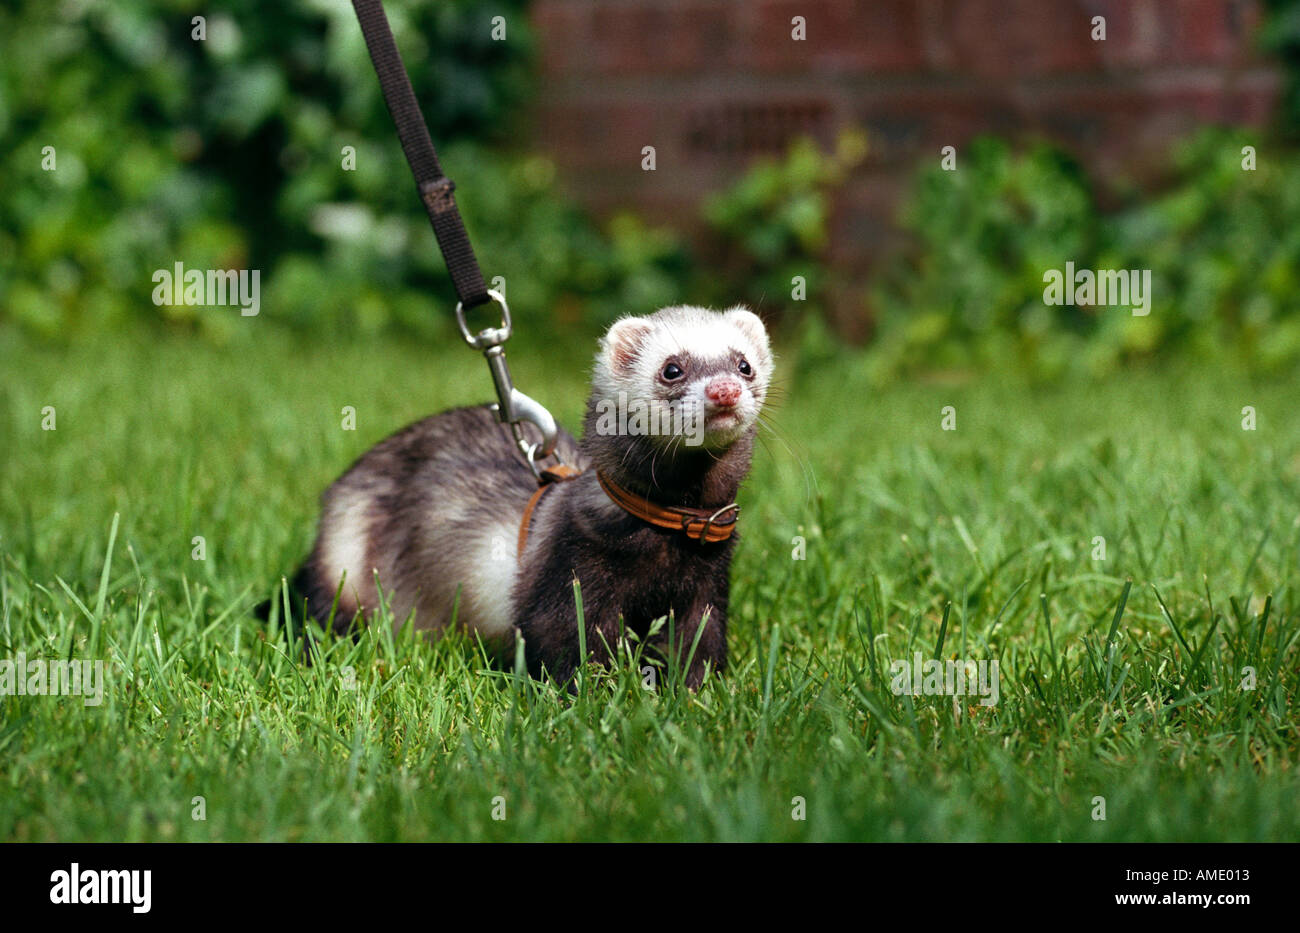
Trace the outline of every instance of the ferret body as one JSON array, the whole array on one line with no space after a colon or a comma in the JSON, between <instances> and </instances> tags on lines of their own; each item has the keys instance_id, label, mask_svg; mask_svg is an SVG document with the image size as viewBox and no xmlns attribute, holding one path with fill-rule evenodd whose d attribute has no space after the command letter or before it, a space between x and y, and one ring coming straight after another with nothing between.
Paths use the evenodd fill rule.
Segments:
<instances>
[{"instance_id":1,"label":"ferret body","mask_svg":"<svg viewBox=\"0 0 1300 933\"><path fill-rule=\"evenodd\" d=\"M772 355L760 318L740 307L723 313L678 306L616 322L600 342L581 443L562 430L556 454L584 472L548 488L533 508L522 551L517 552L522 514L539 487L508 432L488 406L452 410L415 423L372 448L327 490L315 546L294 581L312 616L345 631L359 613L373 612L383 598L399 627L412 615L417 628L438 630L454 620L510 652L515 635L522 636L529 670L565 682L578 666L580 653L573 579L580 581L588 653L606 664L623 627L645 638L655 620L672 614L673 646L667 624L647 644L662 656L675 650L683 663L690 654L686 683L697 686L707 669L724 670L730 563L736 537L704 542L626 511L601 482L664 507L681 506L714 512L734 503L750 464L758 419L771 375ZM686 415L649 424L637 414L656 407Z\"/></svg>"}]
</instances>

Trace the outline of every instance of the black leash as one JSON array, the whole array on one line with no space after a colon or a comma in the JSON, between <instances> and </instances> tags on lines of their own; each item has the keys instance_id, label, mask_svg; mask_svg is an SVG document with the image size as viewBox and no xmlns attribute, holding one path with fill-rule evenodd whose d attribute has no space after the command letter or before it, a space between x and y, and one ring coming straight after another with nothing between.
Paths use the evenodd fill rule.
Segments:
<instances>
[{"instance_id":1,"label":"black leash","mask_svg":"<svg viewBox=\"0 0 1300 933\"><path fill-rule=\"evenodd\" d=\"M517 446L541 482L543 472L537 461L554 455L559 429L546 408L514 387L504 355L504 344L513 331L508 307L501 293L487 289L454 199L455 184L443 173L380 0L352 0L388 108L396 126L401 144L459 299L455 312L457 323L466 343L483 353L489 365L499 403L493 407L500 422L510 424ZM472 334L465 320L465 311L493 299L501 306L502 325ZM522 427L523 422L531 423L541 432L540 442L530 442Z\"/></svg>"},{"instance_id":2,"label":"black leash","mask_svg":"<svg viewBox=\"0 0 1300 933\"><path fill-rule=\"evenodd\" d=\"M442 170L380 0L352 0L388 108L396 126L403 151L414 176L420 198L424 205L462 307L468 309L489 301L490 297L454 198L455 185Z\"/></svg>"}]
</instances>

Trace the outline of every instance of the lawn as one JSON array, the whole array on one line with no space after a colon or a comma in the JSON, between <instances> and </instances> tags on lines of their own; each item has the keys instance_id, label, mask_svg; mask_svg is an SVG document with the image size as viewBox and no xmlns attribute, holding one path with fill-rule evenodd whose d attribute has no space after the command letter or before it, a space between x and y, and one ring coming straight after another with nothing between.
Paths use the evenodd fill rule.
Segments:
<instances>
[{"instance_id":1,"label":"lawn","mask_svg":"<svg viewBox=\"0 0 1300 933\"><path fill-rule=\"evenodd\" d=\"M376 625L359 640L313 639L314 662L249 611L310 546L319 492L365 448L412 419L446 406L488 399L488 374L475 354L449 341L434 348L372 337L326 345L276 332L225 346L134 333L59 349L0 334L0 656L104 659L108 686L97 708L75 697L0 697L0 839L15 840L1290 840L1300 838L1296 703L1300 686L1300 413L1293 378L1258 382L1225 367L1166 366L1097 383L1032 388L1007 375L949 376L875 391L851 356L783 373L773 421L747 486L732 588L732 669L697 692L645 689L635 659L610 673L587 671L573 695L489 666L472 640L456 634L432 643ZM999 702L894 694L888 665L913 654L1000 662ZM518 383L573 426L583 402L587 347L518 345L510 355ZM343 406L356 408L356 431L341 430ZM54 406L57 430L41 430L44 407ZM1242 430L1243 406L1254 408L1257 430ZM944 406L954 407L955 430L943 431Z\"/></svg>"}]
</instances>

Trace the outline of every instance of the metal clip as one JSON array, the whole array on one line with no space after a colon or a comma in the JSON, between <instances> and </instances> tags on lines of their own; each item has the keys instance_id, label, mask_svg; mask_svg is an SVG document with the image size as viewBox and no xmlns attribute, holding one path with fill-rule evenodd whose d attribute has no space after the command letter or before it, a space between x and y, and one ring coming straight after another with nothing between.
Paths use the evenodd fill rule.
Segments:
<instances>
[{"instance_id":1,"label":"metal clip","mask_svg":"<svg viewBox=\"0 0 1300 933\"><path fill-rule=\"evenodd\" d=\"M514 387L505 357L503 344L511 337L512 327L508 306L503 296L495 290L488 290L487 294L500 305L502 316L501 327L484 329L477 334L471 334L466 322L464 304L458 301L455 311L457 323L464 339L471 347L482 351L490 370L498 400L492 407L500 421L510 425L517 445L535 476L541 477L537 461L553 455L558 441L558 427L553 417L543 405ZM536 444L529 442L522 429L522 422L532 423L542 433L542 441Z\"/></svg>"}]
</instances>

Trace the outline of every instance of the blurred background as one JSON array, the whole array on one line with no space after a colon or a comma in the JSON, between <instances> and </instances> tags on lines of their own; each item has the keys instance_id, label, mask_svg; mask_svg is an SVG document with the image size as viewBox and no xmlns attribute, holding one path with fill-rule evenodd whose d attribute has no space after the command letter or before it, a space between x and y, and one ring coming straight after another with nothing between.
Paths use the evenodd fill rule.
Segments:
<instances>
[{"instance_id":1,"label":"blurred background","mask_svg":"<svg viewBox=\"0 0 1300 933\"><path fill-rule=\"evenodd\" d=\"M503 277L521 333L583 342L616 316L674 303L749 304L773 324L796 367L842 353L860 354L876 383L920 374L1008 367L1037 379L1103 376L1131 362L1182 354L1271 372L1300 361L1300 0L756 0L394 0L385 6L486 275ZM64 0L7 4L0 12L0 328L54 344L157 329L223 345L275 326L320 342L371 334L450 342L453 293L401 153L349 2L227 0L203 7L205 38L195 40L194 5L168 0ZM1149 317L1111 308L1045 306L1042 274L1069 261L1079 268L1152 269L1154 299ZM153 304L151 273L179 261L189 268L260 268L261 314ZM655 171L643 171L643 147L655 147ZM945 146L954 147L955 172L940 165ZM57 169L43 170L45 147L54 147ZM505 40L493 39L493 17L504 17ZM1105 18L1106 39L1094 39L1096 15ZM344 169L345 146L355 150L355 170ZM807 39L791 37L802 16Z\"/></svg>"}]
</instances>

